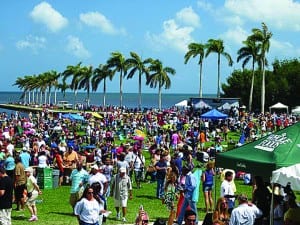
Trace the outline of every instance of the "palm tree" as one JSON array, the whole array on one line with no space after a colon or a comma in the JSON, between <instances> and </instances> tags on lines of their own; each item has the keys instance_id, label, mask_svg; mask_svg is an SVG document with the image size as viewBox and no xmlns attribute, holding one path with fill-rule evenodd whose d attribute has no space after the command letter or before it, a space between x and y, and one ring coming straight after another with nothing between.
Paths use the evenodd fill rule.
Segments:
<instances>
[{"instance_id":1,"label":"palm tree","mask_svg":"<svg viewBox=\"0 0 300 225\"><path fill-rule=\"evenodd\" d=\"M71 87L70 86L70 85L67 84L65 80L63 80L62 83L58 83L57 85L57 89L60 90L63 95L63 98L65 98L66 94L66 90Z\"/></svg>"},{"instance_id":2,"label":"palm tree","mask_svg":"<svg viewBox=\"0 0 300 225\"><path fill-rule=\"evenodd\" d=\"M202 98L202 71L203 61L205 53L205 45L204 45L200 43L190 43L188 46L188 52L185 54L184 59L185 59L184 63L187 64L187 63L191 57L195 58L195 57L199 56L199 60L198 63L200 66L199 83L199 97Z\"/></svg>"},{"instance_id":3,"label":"palm tree","mask_svg":"<svg viewBox=\"0 0 300 225\"><path fill-rule=\"evenodd\" d=\"M72 77L71 84L69 86L74 92L74 105L75 105L77 97L78 86L79 80L78 82L78 77L81 67L81 62L79 62L76 66L70 65L67 66L66 70L62 73L63 81L64 82L70 77Z\"/></svg>"},{"instance_id":4,"label":"palm tree","mask_svg":"<svg viewBox=\"0 0 300 225\"><path fill-rule=\"evenodd\" d=\"M220 98L220 67L221 61L220 56L222 55L227 59L229 66L231 66L233 65L233 61L231 57L228 53L224 51L225 47L224 48L223 40L219 39L217 40L213 39L209 39L207 44L206 45L207 50L205 56L206 57L212 53L212 52L217 53L218 57L218 81L217 88L218 86L217 93L217 97Z\"/></svg>"},{"instance_id":5,"label":"palm tree","mask_svg":"<svg viewBox=\"0 0 300 225\"><path fill-rule=\"evenodd\" d=\"M89 108L90 102L90 93L91 81L93 74L93 70L92 66L83 66L85 67L81 67L75 76L78 80L78 89L80 89L82 88L87 91L87 105Z\"/></svg>"},{"instance_id":6,"label":"palm tree","mask_svg":"<svg viewBox=\"0 0 300 225\"><path fill-rule=\"evenodd\" d=\"M264 113L265 103L265 74L266 58L266 54L269 50L270 46L270 40L272 36L272 34L269 30L268 32L268 28L265 23L262 23L262 30L261 30L257 28L252 29L252 36L251 34L248 38L254 41L259 43L261 47L260 52L261 63L262 71L262 82L261 101L261 112Z\"/></svg>"},{"instance_id":7,"label":"palm tree","mask_svg":"<svg viewBox=\"0 0 300 225\"><path fill-rule=\"evenodd\" d=\"M111 70L109 70L107 65L100 64L94 71L94 72L91 83L92 85L92 90L95 91L98 89L98 85L99 85L102 80L103 82L103 105L105 108L106 104L106 80L107 76L111 81L112 79L112 74Z\"/></svg>"},{"instance_id":8,"label":"palm tree","mask_svg":"<svg viewBox=\"0 0 300 225\"><path fill-rule=\"evenodd\" d=\"M123 105L123 76L125 76L127 71L126 60L124 56L119 52L112 52L111 55L111 59L110 57L107 61L107 65L110 70L111 68L112 74L113 77L117 71L118 72L120 73L119 89L120 87L120 107L124 106Z\"/></svg>"},{"instance_id":9,"label":"palm tree","mask_svg":"<svg viewBox=\"0 0 300 225\"><path fill-rule=\"evenodd\" d=\"M238 54L237 61L238 62L242 60L243 60L242 65L243 70L245 67L252 58L252 77L250 91L249 99L249 103L248 108L251 113L252 109L252 105L253 91L254 86L255 68L255 64L259 59L259 55L260 45L257 45L256 42L248 38L246 41L243 41L244 47L240 48L237 53Z\"/></svg>"},{"instance_id":10,"label":"palm tree","mask_svg":"<svg viewBox=\"0 0 300 225\"><path fill-rule=\"evenodd\" d=\"M136 72L138 72L138 89L139 97L138 104L138 108L141 109L142 101L142 93L141 89L142 83L141 85L142 79L142 75L145 74L146 74L147 77L148 71L147 67L146 65L150 63L152 59L149 58L145 60L142 60L139 56L139 55L134 52L130 52L131 58L128 58L126 61L129 72L127 76L127 79L131 79L133 77Z\"/></svg>"},{"instance_id":11,"label":"palm tree","mask_svg":"<svg viewBox=\"0 0 300 225\"><path fill-rule=\"evenodd\" d=\"M169 89L171 86L171 80L168 74L175 75L176 71L173 68L169 67L163 67L163 65L161 61L157 59L158 60L152 60L150 66L148 67L149 69L150 74L149 75L147 78L147 80L146 84L150 86L152 88L156 88L158 85L158 106L161 111L161 91L162 87L165 87L165 89Z\"/></svg>"}]
</instances>

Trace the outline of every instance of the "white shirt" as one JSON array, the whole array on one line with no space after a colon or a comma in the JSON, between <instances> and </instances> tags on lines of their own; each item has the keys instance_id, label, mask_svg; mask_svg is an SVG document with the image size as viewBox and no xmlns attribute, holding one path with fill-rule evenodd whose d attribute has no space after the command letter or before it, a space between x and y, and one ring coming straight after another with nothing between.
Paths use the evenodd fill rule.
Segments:
<instances>
[{"instance_id":1,"label":"white shirt","mask_svg":"<svg viewBox=\"0 0 300 225\"><path fill-rule=\"evenodd\" d=\"M234 195L233 186L232 188L232 183L227 181L228 180L224 180L221 185L221 197L224 197L226 195ZM232 201L236 200L234 198L230 198L231 202Z\"/></svg>"},{"instance_id":2,"label":"white shirt","mask_svg":"<svg viewBox=\"0 0 300 225\"><path fill-rule=\"evenodd\" d=\"M96 223L99 219L99 214L101 209L99 204L97 200L88 201L86 198L82 198L79 202L76 203L74 210L74 214L79 216L81 220L87 223Z\"/></svg>"},{"instance_id":3,"label":"white shirt","mask_svg":"<svg viewBox=\"0 0 300 225\"><path fill-rule=\"evenodd\" d=\"M249 207L248 203L242 203L244 204L240 204L237 208L233 209L230 219L229 225L253 225L256 218L262 215L262 213L254 204L250 206Z\"/></svg>"},{"instance_id":4,"label":"white shirt","mask_svg":"<svg viewBox=\"0 0 300 225\"><path fill-rule=\"evenodd\" d=\"M94 183L99 182L101 186L101 189L100 194L103 195L104 187L104 185L107 181L108 183L108 181L105 175L101 173L98 172L94 175L92 175L90 176L88 181L89 185L92 185Z\"/></svg>"},{"instance_id":5,"label":"white shirt","mask_svg":"<svg viewBox=\"0 0 300 225\"><path fill-rule=\"evenodd\" d=\"M48 166L47 163L47 156L43 155L42 155L38 157L38 167L40 168L44 168Z\"/></svg>"}]
</instances>

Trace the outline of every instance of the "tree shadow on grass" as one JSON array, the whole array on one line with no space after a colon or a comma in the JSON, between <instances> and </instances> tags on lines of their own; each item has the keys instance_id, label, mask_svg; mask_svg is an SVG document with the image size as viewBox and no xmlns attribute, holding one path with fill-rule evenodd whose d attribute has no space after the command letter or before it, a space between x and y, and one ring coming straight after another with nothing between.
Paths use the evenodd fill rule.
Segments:
<instances>
[{"instance_id":1,"label":"tree shadow on grass","mask_svg":"<svg viewBox=\"0 0 300 225\"><path fill-rule=\"evenodd\" d=\"M28 218L22 215L18 215L16 216L12 216L11 219L14 220L21 220L19 221L23 220L27 220Z\"/></svg>"},{"instance_id":2,"label":"tree shadow on grass","mask_svg":"<svg viewBox=\"0 0 300 225\"><path fill-rule=\"evenodd\" d=\"M73 213L69 212L49 212L49 214L54 214L66 216L75 217L75 215Z\"/></svg>"},{"instance_id":3,"label":"tree shadow on grass","mask_svg":"<svg viewBox=\"0 0 300 225\"><path fill-rule=\"evenodd\" d=\"M153 200L154 199L158 199L154 196L144 195L137 195L134 197L139 198L144 198Z\"/></svg>"}]
</instances>

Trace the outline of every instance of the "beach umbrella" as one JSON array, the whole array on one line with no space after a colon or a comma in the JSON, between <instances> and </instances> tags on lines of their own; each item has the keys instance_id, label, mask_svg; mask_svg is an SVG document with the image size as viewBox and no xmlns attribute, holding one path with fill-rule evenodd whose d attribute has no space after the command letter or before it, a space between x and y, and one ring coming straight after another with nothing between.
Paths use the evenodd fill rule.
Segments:
<instances>
[{"instance_id":1,"label":"beach umbrella","mask_svg":"<svg viewBox=\"0 0 300 225\"><path fill-rule=\"evenodd\" d=\"M136 136L139 136L145 138L146 136L146 134L142 131L138 129L134 129L136 130L134 132Z\"/></svg>"}]
</instances>

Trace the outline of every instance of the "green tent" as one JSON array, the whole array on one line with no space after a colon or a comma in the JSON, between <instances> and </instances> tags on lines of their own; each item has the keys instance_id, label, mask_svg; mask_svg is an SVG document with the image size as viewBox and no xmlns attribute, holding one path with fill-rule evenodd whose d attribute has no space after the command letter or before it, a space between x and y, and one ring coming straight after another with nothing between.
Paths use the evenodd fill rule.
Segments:
<instances>
[{"instance_id":1,"label":"green tent","mask_svg":"<svg viewBox=\"0 0 300 225\"><path fill-rule=\"evenodd\" d=\"M272 171L282 167L290 166L295 164L300 163L300 122L293 125L255 141L234 149L227 152L217 154L216 161L216 165L217 167L233 169L237 171L249 172L253 175L259 175L265 178L269 179L272 175Z\"/></svg>"}]
</instances>

